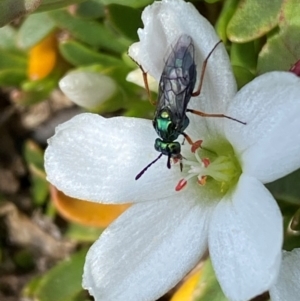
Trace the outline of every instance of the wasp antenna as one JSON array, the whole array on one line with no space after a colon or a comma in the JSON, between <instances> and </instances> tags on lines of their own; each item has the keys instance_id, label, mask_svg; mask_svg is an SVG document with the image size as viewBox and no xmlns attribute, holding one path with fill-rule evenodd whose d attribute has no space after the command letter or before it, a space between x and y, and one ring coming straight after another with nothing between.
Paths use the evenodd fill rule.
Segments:
<instances>
[{"instance_id":1,"label":"wasp antenna","mask_svg":"<svg viewBox=\"0 0 300 301\"><path fill-rule=\"evenodd\" d=\"M144 173L147 169L161 158L163 154L161 153L157 158L150 163L137 175L136 174L135 180L138 180Z\"/></svg>"}]
</instances>

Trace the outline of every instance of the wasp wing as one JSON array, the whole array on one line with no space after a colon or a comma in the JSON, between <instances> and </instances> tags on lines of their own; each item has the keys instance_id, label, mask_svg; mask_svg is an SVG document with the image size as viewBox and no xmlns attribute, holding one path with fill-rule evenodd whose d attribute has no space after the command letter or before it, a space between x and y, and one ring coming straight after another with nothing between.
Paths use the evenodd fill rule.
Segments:
<instances>
[{"instance_id":1,"label":"wasp wing","mask_svg":"<svg viewBox=\"0 0 300 301\"><path fill-rule=\"evenodd\" d=\"M195 86L197 75L195 60L193 39L187 35L181 35L173 47L171 52L166 61L160 80L157 107L157 112L166 107L172 112L173 121L178 127L184 119L187 107Z\"/></svg>"}]
</instances>

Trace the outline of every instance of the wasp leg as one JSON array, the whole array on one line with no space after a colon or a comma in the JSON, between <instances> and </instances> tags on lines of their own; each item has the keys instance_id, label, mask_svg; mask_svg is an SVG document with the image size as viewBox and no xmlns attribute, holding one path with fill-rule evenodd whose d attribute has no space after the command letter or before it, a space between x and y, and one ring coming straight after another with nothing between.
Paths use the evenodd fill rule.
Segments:
<instances>
[{"instance_id":1,"label":"wasp leg","mask_svg":"<svg viewBox=\"0 0 300 301\"><path fill-rule=\"evenodd\" d=\"M222 114L210 114L203 112L191 109L187 109L186 111L203 117L213 117L226 118L240 123L244 125L248 124L247 123L226 115Z\"/></svg>"},{"instance_id":2,"label":"wasp leg","mask_svg":"<svg viewBox=\"0 0 300 301\"><path fill-rule=\"evenodd\" d=\"M222 41L221 39L213 48L209 53L203 63L201 72L200 81L198 87L198 89L194 92L192 94L193 97L200 95L203 83L205 73L208 61L210 57L216 48Z\"/></svg>"},{"instance_id":3,"label":"wasp leg","mask_svg":"<svg viewBox=\"0 0 300 301\"><path fill-rule=\"evenodd\" d=\"M204 140L198 140L194 142L192 140L186 133L183 132L181 133L191 146L191 150L194 154L196 150L201 147L201 145L203 141Z\"/></svg>"},{"instance_id":4,"label":"wasp leg","mask_svg":"<svg viewBox=\"0 0 300 301\"><path fill-rule=\"evenodd\" d=\"M152 99L151 94L149 87L147 76L147 73L140 64L136 61L128 54L128 55L131 59L133 61L137 64L140 69L141 69L144 83L146 91L147 91L148 98L150 103L155 106L156 106L156 101Z\"/></svg>"},{"instance_id":5,"label":"wasp leg","mask_svg":"<svg viewBox=\"0 0 300 301\"><path fill-rule=\"evenodd\" d=\"M147 75L147 71L146 73L141 65L138 65L140 68L142 72L144 84L146 89L149 101L152 105L156 106L157 102L156 101L152 99L151 93L149 87Z\"/></svg>"}]
</instances>

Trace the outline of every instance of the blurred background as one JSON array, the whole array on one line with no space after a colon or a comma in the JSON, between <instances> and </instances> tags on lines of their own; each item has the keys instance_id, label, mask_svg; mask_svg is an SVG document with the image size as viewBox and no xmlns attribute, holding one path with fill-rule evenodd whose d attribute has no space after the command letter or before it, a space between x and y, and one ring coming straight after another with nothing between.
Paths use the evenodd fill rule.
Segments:
<instances>
[{"instance_id":1,"label":"blurred background","mask_svg":"<svg viewBox=\"0 0 300 301\"><path fill-rule=\"evenodd\" d=\"M89 247L112 221L129 206L100 205L70 198L66 196L46 181L43 163L43 156L48 138L52 136L57 125L82 112L93 112L107 117L121 115L152 119L155 108L149 102L137 66L127 55L127 49L134 42L138 41L137 29L142 27L141 14L144 7L154 2L150 0L27 0L21 1L1 0L0 5L0 252L0 300L11 301L23 300L48 301L83 301L92 299L81 287L82 270L86 253ZM239 89L260 74L274 70L290 71L300 75L300 38L300 7L297 0L200 0L191 2L213 24L228 51ZM284 249L289 250L300 246L299 231L300 203L299 170L285 178L267 185L279 203L284 216L285 236ZM160 300L184 301L201 300L219 301L226 300L215 279L209 260L205 259L186 279ZM152 98L156 97L156 84L151 82ZM269 300L266 293L255 300ZM66 78L72 77L73 86Z\"/></svg>"}]
</instances>

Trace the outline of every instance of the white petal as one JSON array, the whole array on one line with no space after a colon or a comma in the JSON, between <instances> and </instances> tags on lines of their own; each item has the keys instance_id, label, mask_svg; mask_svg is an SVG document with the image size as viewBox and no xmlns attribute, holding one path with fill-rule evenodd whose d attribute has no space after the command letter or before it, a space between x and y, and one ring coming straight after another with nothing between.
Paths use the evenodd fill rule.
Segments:
<instances>
[{"instance_id":1,"label":"white petal","mask_svg":"<svg viewBox=\"0 0 300 301\"><path fill-rule=\"evenodd\" d=\"M196 62L198 66L198 82L202 68L202 63L209 53L220 39L211 24L204 18L199 13L191 3L187 3L181 0L165 0L160 2L155 2L144 10L142 17L144 28L138 31L140 42L134 44L129 50L129 54L138 62L143 66L143 68L159 81L164 65L167 56L170 52L172 47L180 35L187 34L192 37L196 48ZM236 83L232 71L229 59L224 45L220 44L209 59L205 74L205 78L200 97L192 97L188 107L208 113L224 113L228 102L232 99L236 92ZM206 131L207 123L209 124L208 130L213 133L216 131L222 131L222 124L225 120L217 118L203 118L189 114L191 117L191 123L189 129L195 140L200 139ZM198 130L195 134L192 130L194 127ZM198 124L202 118L202 125ZM198 83L196 83L195 91L197 89Z\"/></svg>"},{"instance_id":2,"label":"white petal","mask_svg":"<svg viewBox=\"0 0 300 301\"><path fill-rule=\"evenodd\" d=\"M283 255L283 259L280 270L279 277L276 282L276 283L270 290L271 301L299 301L300 295L300 249L295 249L289 253L284 251Z\"/></svg>"},{"instance_id":3,"label":"white petal","mask_svg":"<svg viewBox=\"0 0 300 301\"><path fill-rule=\"evenodd\" d=\"M195 201L184 201L175 199L171 201L148 202L136 204L129 208L124 214L105 230L98 241L92 246L87 255L84 269L83 286L99 301L122 301L126 300L135 301L152 301L156 300L179 282L199 261L207 247L207 220L210 214L211 210L202 210Z\"/></svg>"},{"instance_id":4,"label":"white petal","mask_svg":"<svg viewBox=\"0 0 300 301\"><path fill-rule=\"evenodd\" d=\"M135 177L145 166L159 155L155 150L153 146L156 134L152 126L151 121L134 118L119 117L106 119L95 114L81 114L58 127L55 135L49 141L49 145L45 154L45 166L48 180L60 190L69 195L77 198L108 203L120 203L159 199L164 198L172 198L176 194L175 187L181 177L180 168L176 165L169 170L166 165L168 159L164 156L146 171L140 179L136 181Z\"/></svg>"},{"instance_id":5,"label":"white petal","mask_svg":"<svg viewBox=\"0 0 300 301\"><path fill-rule=\"evenodd\" d=\"M126 80L142 87L146 87L145 86L143 78L143 74L140 68L138 68L127 74ZM152 76L148 75L147 78L150 91L157 92L158 90L158 83Z\"/></svg>"},{"instance_id":6,"label":"white petal","mask_svg":"<svg viewBox=\"0 0 300 301\"><path fill-rule=\"evenodd\" d=\"M209 228L209 248L212 261L217 277L226 296L233 301L246 301L260 294L269 289L276 279L278 273L281 260L281 248L283 239L282 218L278 206L269 191L257 180L246 175L242 175L236 188L231 195L227 195L217 206L212 217Z\"/></svg>"},{"instance_id":7,"label":"white petal","mask_svg":"<svg viewBox=\"0 0 300 301\"><path fill-rule=\"evenodd\" d=\"M235 116L239 119L248 123L244 126L234 122L226 124L226 135L237 153L241 158L243 172L253 176L266 183L274 180L287 174L300 167L300 101L300 79L293 74L288 72L271 72L260 76L244 87L236 96L230 106L228 113Z\"/></svg>"},{"instance_id":8,"label":"white petal","mask_svg":"<svg viewBox=\"0 0 300 301\"><path fill-rule=\"evenodd\" d=\"M117 88L115 81L111 78L105 75L96 72L86 71L73 71L65 76L60 80L59 85L61 89L72 101L80 106L91 109L94 109L98 107L104 102L110 98L116 92Z\"/></svg>"}]
</instances>

